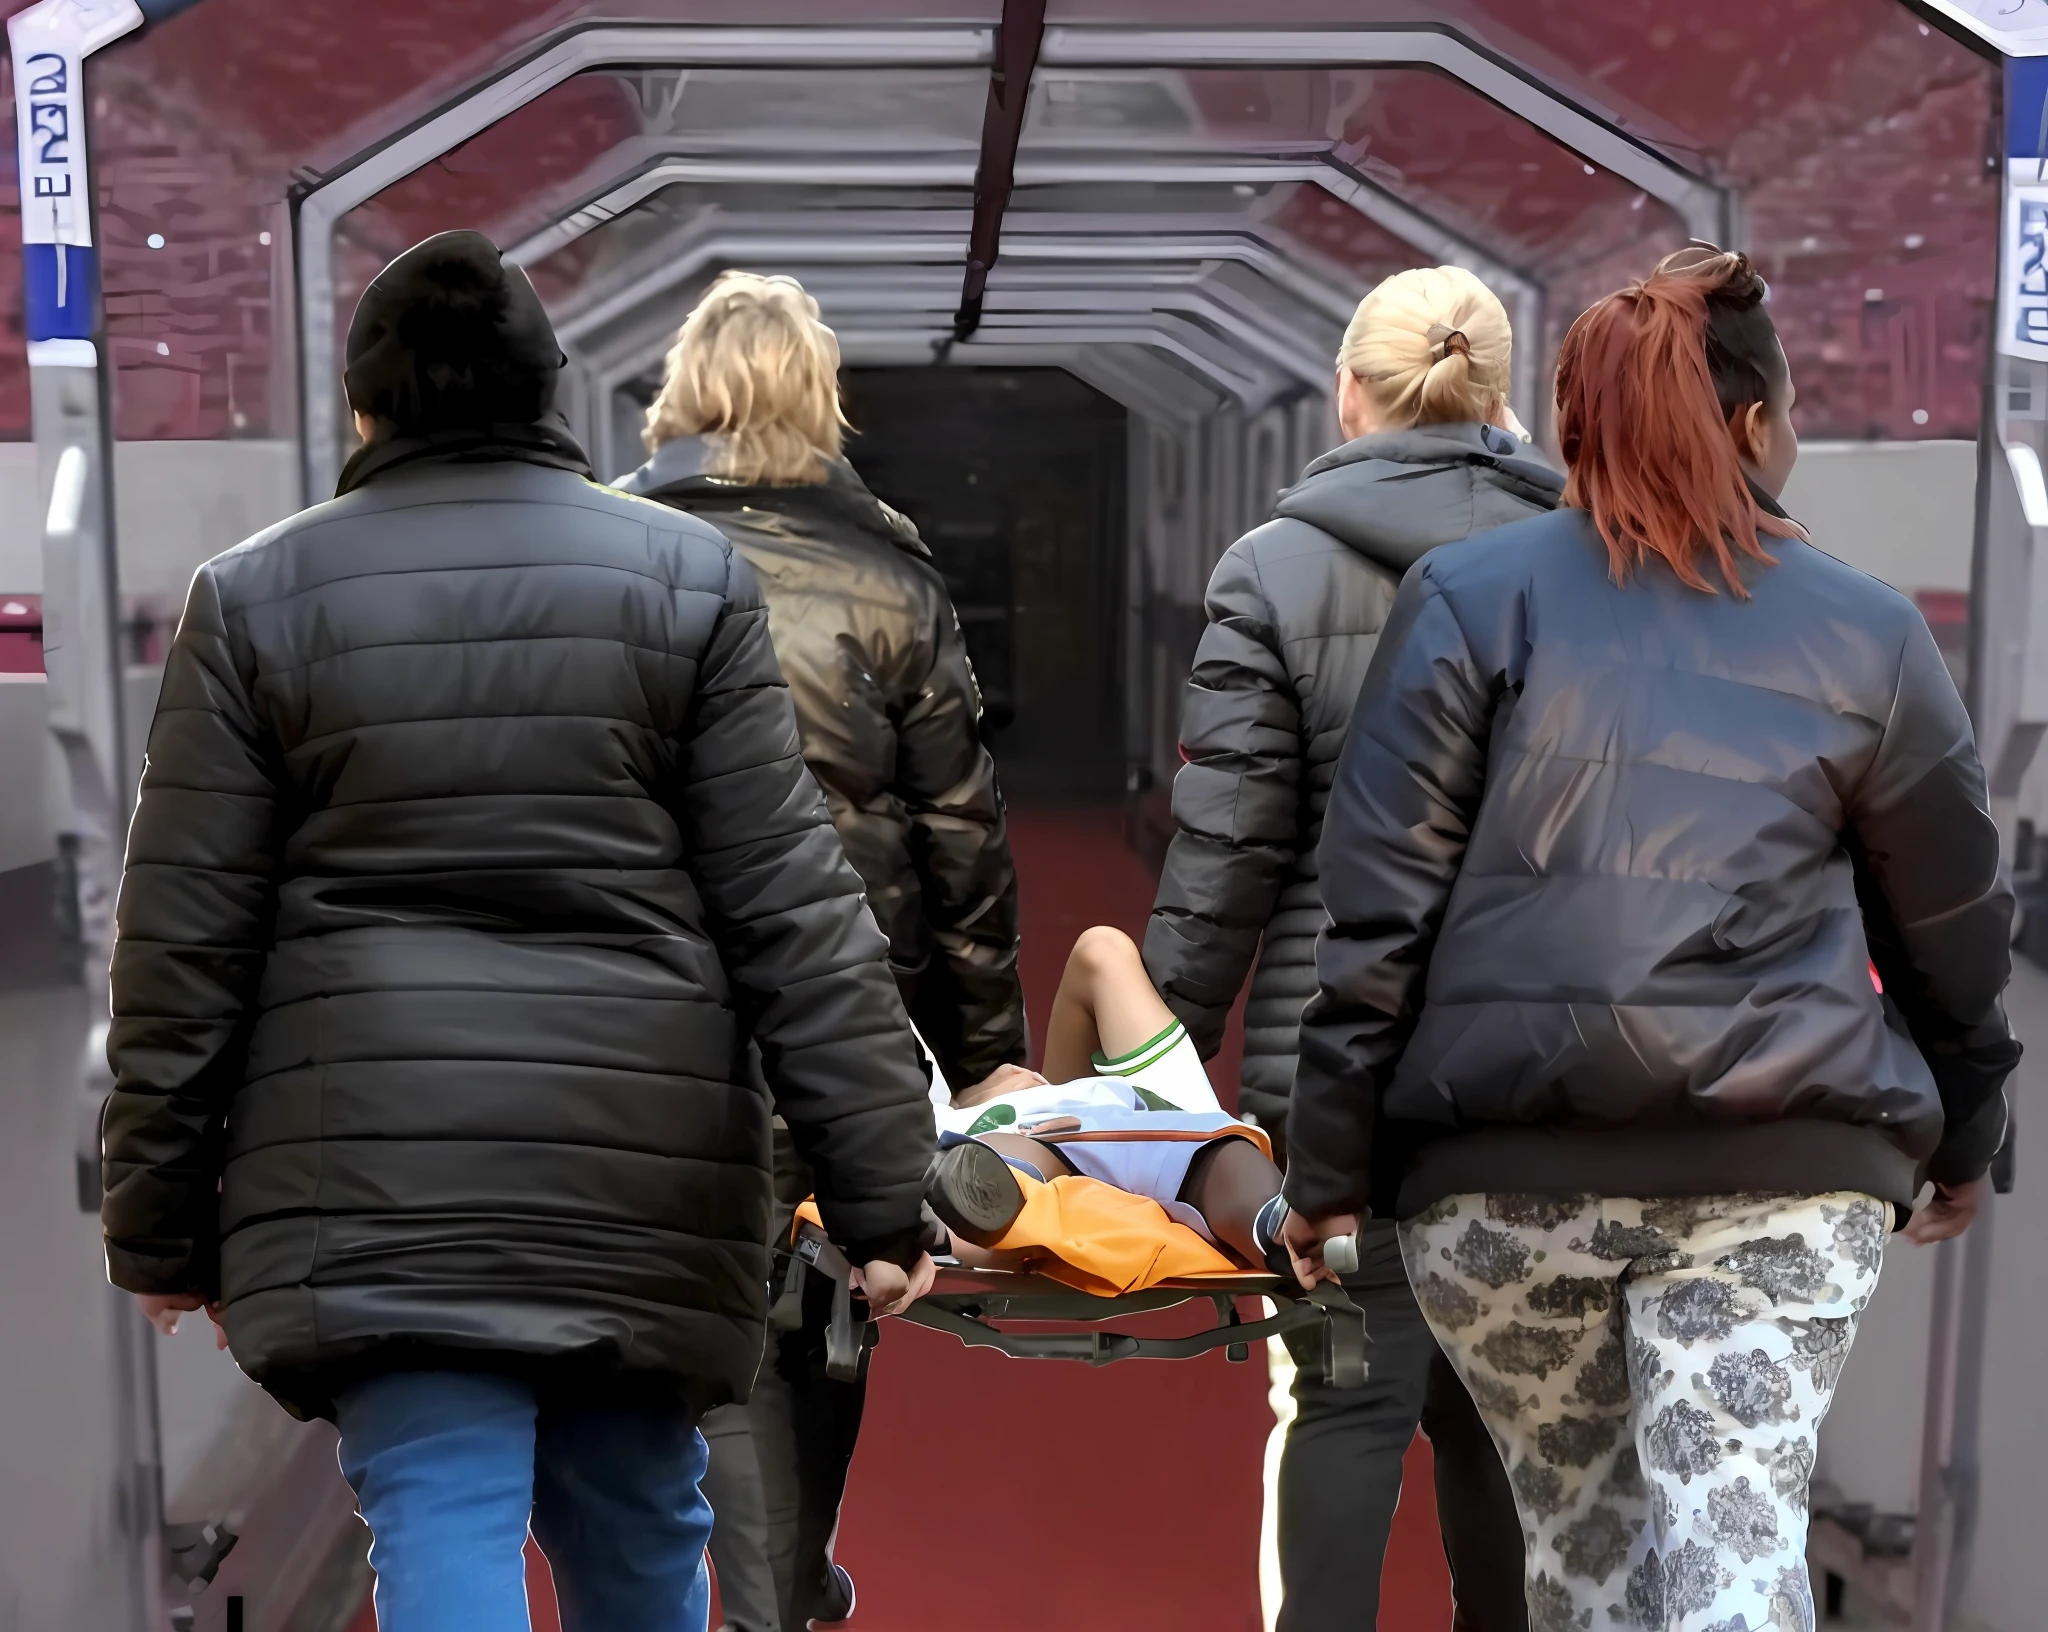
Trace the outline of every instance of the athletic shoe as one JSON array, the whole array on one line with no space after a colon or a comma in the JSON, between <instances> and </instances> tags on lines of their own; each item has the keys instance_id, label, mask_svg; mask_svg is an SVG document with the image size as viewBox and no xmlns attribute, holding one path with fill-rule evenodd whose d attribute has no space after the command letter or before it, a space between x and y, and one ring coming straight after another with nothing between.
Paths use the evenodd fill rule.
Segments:
<instances>
[{"instance_id":1,"label":"athletic shoe","mask_svg":"<svg viewBox=\"0 0 2048 1632\"><path fill-rule=\"evenodd\" d=\"M833 1561L829 1566L835 1602L828 1606L832 1613L813 1616L806 1623L809 1628L821 1628L841 1625L850 1620L855 1612L857 1597L853 1578L843 1566Z\"/></svg>"},{"instance_id":2,"label":"athletic shoe","mask_svg":"<svg viewBox=\"0 0 2048 1632\"><path fill-rule=\"evenodd\" d=\"M997 1152L976 1140L960 1139L943 1147L928 1170L925 1197L932 1209L957 1236L976 1245L991 1246L1001 1238L1022 1211L1025 1196L1010 1167Z\"/></svg>"}]
</instances>

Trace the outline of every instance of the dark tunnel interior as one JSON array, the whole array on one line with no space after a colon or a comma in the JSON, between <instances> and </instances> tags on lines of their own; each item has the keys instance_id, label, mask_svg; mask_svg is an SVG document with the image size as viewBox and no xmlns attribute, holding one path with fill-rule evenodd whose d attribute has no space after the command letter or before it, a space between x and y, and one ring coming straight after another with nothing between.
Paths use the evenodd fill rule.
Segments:
<instances>
[{"instance_id":1,"label":"dark tunnel interior","mask_svg":"<svg viewBox=\"0 0 2048 1632\"><path fill-rule=\"evenodd\" d=\"M848 374L849 458L875 493L915 521L953 595L985 701L987 724L1006 794L1011 800L1041 804L1114 799L1122 792L1121 618L1126 522L1126 411L1061 369L855 369Z\"/></svg>"}]
</instances>

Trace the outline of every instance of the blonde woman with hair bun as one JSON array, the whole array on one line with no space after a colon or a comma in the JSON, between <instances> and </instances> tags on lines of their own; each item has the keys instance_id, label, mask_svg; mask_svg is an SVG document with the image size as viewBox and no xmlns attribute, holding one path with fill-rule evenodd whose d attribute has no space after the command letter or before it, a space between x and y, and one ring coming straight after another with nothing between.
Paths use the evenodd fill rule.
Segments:
<instances>
[{"instance_id":1,"label":"blonde woman with hair bun","mask_svg":"<svg viewBox=\"0 0 2048 1632\"><path fill-rule=\"evenodd\" d=\"M1347 436L1446 424L1483 424L1511 432L1526 442L1528 434L1507 403L1516 340L1499 297L1461 266L1419 266L1410 272L1397 272L1358 303L1337 354L1337 418Z\"/></svg>"},{"instance_id":2,"label":"blonde woman with hair bun","mask_svg":"<svg viewBox=\"0 0 2048 1632\"><path fill-rule=\"evenodd\" d=\"M1433 425L1472 423L1505 429L1525 442L1529 439L1508 403L1512 372L1512 331L1506 311L1496 296L1472 273L1456 266L1410 270L1387 278L1360 303L1346 330L1338 358L1337 401L1340 422L1347 436Z\"/></svg>"},{"instance_id":3,"label":"blonde woman with hair bun","mask_svg":"<svg viewBox=\"0 0 2048 1632\"><path fill-rule=\"evenodd\" d=\"M722 532L758 579L775 653L795 705L802 750L888 944L900 995L952 1087L965 1088L1026 1057L1026 1019L1018 969L1018 888L994 766L983 739L981 699L949 593L914 525L870 493L843 455L838 343L815 301L794 278L729 270L714 281L678 330L646 425L647 463L614 485L703 518ZM751 1406L722 1408L704 1426L712 1450L706 1488L722 1518L711 1543L729 1621L738 1626L795 1626L842 1621L853 1607L851 1583L828 1544L861 1415L861 1388L822 1383L809 1364L823 1346L823 1309L806 1310L812 1326L770 1345ZM784 1137L777 1135L777 1196L801 1199L810 1183ZM798 1444L775 1423L830 1423ZM764 1495L802 1490L804 1503Z\"/></svg>"},{"instance_id":4,"label":"blonde woman with hair bun","mask_svg":"<svg viewBox=\"0 0 2048 1632\"><path fill-rule=\"evenodd\" d=\"M1315 460L1276 504L1274 517L1227 550L1208 584L1207 621L1186 693L1173 836L1143 952L1150 977L1207 1058L1217 1052L1234 999L1250 976L1239 1109L1263 1125L1283 1155L1301 1012L1316 987L1315 940L1327 921L1315 863L1324 814L1355 701L1401 578L1430 548L1556 508L1563 478L1530 453L1509 404L1513 335L1502 303L1469 271L1441 266L1389 276L1361 301L1343 336L1334 389L1345 444ZM1267 1482L1267 1553L1261 1568L1271 1626L1284 1580L1287 1632L1331 1632L1356 1626L1379 1597L1379 1566L1400 1487L1402 1455L1420 1419L1435 1444L1440 1518L1459 1600L1460 1624L1491 1632L1526 1632L1520 1522L1493 1442L1423 1323L1389 1221L1367 1223L1365 1264L1346 1284L1374 1335L1373 1376L1363 1390L1330 1390L1274 1354L1278 1478Z\"/></svg>"}]
</instances>

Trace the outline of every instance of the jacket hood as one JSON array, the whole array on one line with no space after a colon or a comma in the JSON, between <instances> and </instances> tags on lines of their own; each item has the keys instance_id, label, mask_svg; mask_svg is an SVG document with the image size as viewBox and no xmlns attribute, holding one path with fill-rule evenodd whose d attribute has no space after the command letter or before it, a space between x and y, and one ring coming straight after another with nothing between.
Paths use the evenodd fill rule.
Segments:
<instances>
[{"instance_id":1,"label":"jacket hood","mask_svg":"<svg viewBox=\"0 0 2048 1632\"><path fill-rule=\"evenodd\" d=\"M815 514L852 524L920 558L929 559L931 554L911 520L874 496L844 457L828 461L826 481L815 484L746 484L707 474L709 451L705 437L678 437L660 445L642 466L610 483L613 488L690 511L731 509L746 506L780 512Z\"/></svg>"},{"instance_id":2,"label":"jacket hood","mask_svg":"<svg viewBox=\"0 0 2048 1632\"><path fill-rule=\"evenodd\" d=\"M1478 489L1491 489L1536 511L1554 510L1562 495L1565 479L1507 432L1475 423L1457 423L1374 434L1352 440L1309 463L1300 481L1280 495L1274 515L1312 524L1384 568L1402 575L1430 548L1465 537L1472 531L1473 496Z\"/></svg>"}]
</instances>

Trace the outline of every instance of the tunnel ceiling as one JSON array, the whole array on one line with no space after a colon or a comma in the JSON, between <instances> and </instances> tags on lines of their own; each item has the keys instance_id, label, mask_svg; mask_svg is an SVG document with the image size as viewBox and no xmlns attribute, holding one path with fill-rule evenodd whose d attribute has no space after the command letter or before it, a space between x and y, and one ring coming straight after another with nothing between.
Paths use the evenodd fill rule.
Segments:
<instances>
[{"instance_id":1,"label":"tunnel ceiling","mask_svg":"<svg viewBox=\"0 0 2048 1632\"><path fill-rule=\"evenodd\" d=\"M1891 0L1733 0L1687 13L1628 0L1274 0L1271 4L1053 2L983 331L964 350L1005 358L1103 353L1128 375L1254 405L1325 380L1346 309L1379 275L1417 261L1461 260L1491 279L1519 318L1524 398L1539 392L1562 327L1592 299L1717 219L1760 258L1799 379L1807 435L1973 436L1979 412L1997 221L1996 68ZM94 61L92 87L118 433L127 438L294 435L300 373L293 289L309 268L332 281L331 326L380 262L429 230L478 225L516 249L562 322L585 391L644 374L687 294L724 264L794 272L816 288L854 356L911 359L945 332L959 294L995 4L924 11L867 0L631 0L603 7L510 0L204 1ZM0 306L15 340L0 347L0 437L27 435L11 142L0 172ZM348 187L433 120L493 84L502 109L473 131L353 197ZM599 21L621 39L666 41L642 56L600 53L527 96L505 91L551 45ZM831 26L840 49L705 53L685 40L740 37L697 25ZM314 381L331 372L333 333L308 331ZM330 238L308 248L304 227L337 198Z\"/></svg>"}]
</instances>

